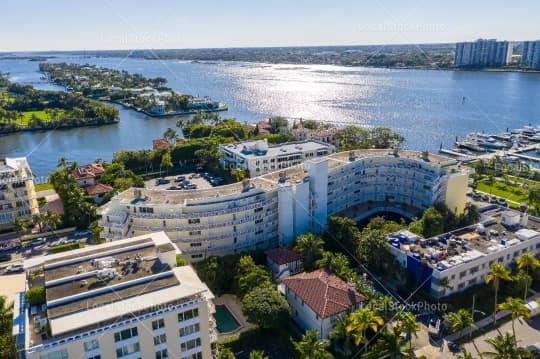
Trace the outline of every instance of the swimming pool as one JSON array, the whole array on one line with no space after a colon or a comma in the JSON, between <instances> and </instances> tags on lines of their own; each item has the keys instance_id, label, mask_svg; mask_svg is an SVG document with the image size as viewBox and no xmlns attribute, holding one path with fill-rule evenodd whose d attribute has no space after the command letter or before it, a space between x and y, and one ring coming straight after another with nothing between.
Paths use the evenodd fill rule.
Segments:
<instances>
[{"instance_id":1,"label":"swimming pool","mask_svg":"<svg viewBox=\"0 0 540 359\"><path fill-rule=\"evenodd\" d=\"M240 327L240 325L225 305L215 305L216 311L214 315L215 321L216 319L217 328L220 333L225 333L233 331Z\"/></svg>"}]
</instances>

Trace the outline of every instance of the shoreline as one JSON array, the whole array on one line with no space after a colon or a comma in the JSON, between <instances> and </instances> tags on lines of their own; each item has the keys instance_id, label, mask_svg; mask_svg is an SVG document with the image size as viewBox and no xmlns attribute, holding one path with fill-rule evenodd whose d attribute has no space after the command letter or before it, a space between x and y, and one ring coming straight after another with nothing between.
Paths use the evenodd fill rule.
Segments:
<instances>
[{"instance_id":1,"label":"shoreline","mask_svg":"<svg viewBox=\"0 0 540 359\"><path fill-rule=\"evenodd\" d=\"M35 132L40 131L47 132L45 131L64 130L76 128L93 127L98 127L118 124L121 120L116 120L116 121L99 124L78 125L64 126L53 126L49 127L31 128L24 128L18 129L11 131L0 131L0 136L13 135L22 132Z\"/></svg>"}]
</instances>

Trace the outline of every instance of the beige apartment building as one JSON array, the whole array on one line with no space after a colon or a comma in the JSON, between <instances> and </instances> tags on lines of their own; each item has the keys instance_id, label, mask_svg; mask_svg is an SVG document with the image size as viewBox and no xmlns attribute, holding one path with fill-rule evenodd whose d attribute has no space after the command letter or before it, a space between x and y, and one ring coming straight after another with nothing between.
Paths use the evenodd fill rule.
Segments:
<instances>
[{"instance_id":1,"label":"beige apartment building","mask_svg":"<svg viewBox=\"0 0 540 359\"><path fill-rule=\"evenodd\" d=\"M127 359L141 358L146 359L166 358L195 359L211 358L217 354L212 348L217 339L217 330L213 315L215 311L212 301L213 295L205 284L201 282L191 266L176 267L176 255L180 253L164 232L160 232L84 248L79 250L27 260L24 265L27 272L27 290L44 285L46 293L46 303L40 306L31 306L24 303L24 292L15 303L15 323L14 330L21 353L28 359L65 359L69 358L102 359L118 358Z\"/></svg>"},{"instance_id":2,"label":"beige apartment building","mask_svg":"<svg viewBox=\"0 0 540 359\"><path fill-rule=\"evenodd\" d=\"M33 178L31 170L26 158L21 157L19 158L10 158L0 159L0 230L10 229L15 218L19 217L29 219L34 215L39 213L39 209L35 192Z\"/></svg>"}]
</instances>

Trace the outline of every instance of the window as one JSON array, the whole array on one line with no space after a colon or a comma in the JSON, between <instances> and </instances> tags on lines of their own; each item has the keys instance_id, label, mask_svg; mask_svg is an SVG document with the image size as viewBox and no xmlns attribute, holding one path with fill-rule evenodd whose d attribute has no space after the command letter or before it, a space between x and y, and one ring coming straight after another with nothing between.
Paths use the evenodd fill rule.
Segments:
<instances>
[{"instance_id":1,"label":"window","mask_svg":"<svg viewBox=\"0 0 540 359\"><path fill-rule=\"evenodd\" d=\"M256 213L259 212L263 210L263 207L261 207L254 209L255 214Z\"/></svg>"},{"instance_id":2,"label":"window","mask_svg":"<svg viewBox=\"0 0 540 359\"><path fill-rule=\"evenodd\" d=\"M198 218L194 218L196 219L188 219L188 223L191 224L195 224L200 223L200 219Z\"/></svg>"},{"instance_id":3,"label":"window","mask_svg":"<svg viewBox=\"0 0 540 359\"><path fill-rule=\"evenodd\" d=\"M202 245L202 243L198 242L194 242L196 243L190 243L190 247L201 247Z\"/></svg>"},{"instance_id":4,"label":"window","mask_svg":"<svg viewBox=\"0 0 540 359\"><path fill-rule=\"evenodd\" d=\"M97 340L95 339L89 341L84 343L84 348L85 352L88 352L97 349L99 349L99 344Z\"/></svg>"},{"instance_id":5,"label":"window","mask_svg":"<svg viewBox=\"0 0 540 359\"><path fill-rule=\"evenodd\" d=\"M201 346L201 339L199 338L195 338L197 339L190 340L186 342L181 343L181 350L184 351L190 350L195 348L199 346Z\"/></svg>"},{"instance_id":6,"label":"window","mask_svg":"<svg viewBox=\"0 0 540 359\"><path fill-rule=\"evenodd\" d=\"M132 337L138 336L137 326L132 328L129 328L121 331L114 334L115 342L121 341L122 340L126 340Z\"/></svg>"},{"instance_id":7,"label":"window","mask_svg":"<svg viewBox=\"0 0 540 359\"><path fill-rule=\"evenodd\" d=\"M201 258L203 257L203 254L192 254L191 257L192 259Z\"/></svg>"},{"instance_id":8,"label":"window","mask_svg":"<svg viewBox=\"0 0 540 359\"><path fill-rule=\"evenodd\" d=\"M68 359L68 354L66 349L64 349L46 354L40 355L40 359Z\"/></svg>"},{"instance_id":9,"label":"window","mask_svg":"<svg viewBox=\"0 0 540 359\"><path fill-rule=\"evenodd\" d=\"M152 322L152 329L155 330L161 328L163 328L165 326L164 319L159 319Z\"/></svg>"},{"instance_id":10,"label":"window","mask_svg":"<svg viewBox=\"0 0 540 359\"><path fill-rule=\"evenodd\" d=\"M187 356L182 357L182 359L203 359L202 354L202 352L197 352L197 353Z\"/></svg>"},{"instance_id":11,"label":"window","mask_svg":"<svg viewBox=\"0 0 540 359\"><path fill-rule=\"evenodd\" d=\"M166 334L162 334L153 338L154 342L154 345L158 345L166 343Z\"/></svg>"},{"instance_id":12,"label":"window","mask_svg":"<svg viewBox=\"0 0 540 359\"><path fill-rule=\"evenodd\" d=\"M256 221L255 219L255 224L258 224L263 222L263 219L257 219Z\"/></svg>"},{"instance_id":13,"label":"window","mask_svg":"<svg viewBox=\"0 0 540 359\"><path fill-rule=\"evenodd\" d=\"M179 333L180 337L186 336L200 331L200 327L199 323L195 323L195 324L180 328Z\"/></svg>"},{"instance_id":14,"label":"window","mask_svg":"<svg viewBox=\"0 0 540 359\"><path fill-rule=\"evenodd\" d=\"M164 349L157 352L155 358L158 359L163 359L168 358L168 354L167 349Z\"/></svg>"},{"instance_id":15,"label":"window","mask_svg":"<svg viewBox=\"0 0 540 359\"><path fill-rule=\"evenodd\" d=\"M201 233L201 231L199 230L195 231L190 231L189 234L191 236L196 235L200 235Z\"/></svg>"},{"instance_id":16,"label":"window","mask_svg":"<svg viewBox=\"0 0 540 359\"><path fill-rule=\"evenodd\" d=\"M127 345L117 349L116 350L117 359L140 351L140 344L138 343L134 343Z\"/></svg>"},{"instance_id":17,"label":"window","mask_svg":"<svg viewBox=\"0 0 540 359\"><path fill-rule=\"evenodd\" d=\"M101 359L101 356L99 355L94 355L96 356L87 357L87 359Z\"/></svg>"},{"instance_id":18,"label":"window","mask_svg":"<svg viewBox=\"0 0 540 359\"><path fill-rule=\"evenodd\" d=\"M199 316L198 310L196 307L195 309L189 310L178 314L178 320L179 322L188 320Z\"/></svg>"}]
</instances>

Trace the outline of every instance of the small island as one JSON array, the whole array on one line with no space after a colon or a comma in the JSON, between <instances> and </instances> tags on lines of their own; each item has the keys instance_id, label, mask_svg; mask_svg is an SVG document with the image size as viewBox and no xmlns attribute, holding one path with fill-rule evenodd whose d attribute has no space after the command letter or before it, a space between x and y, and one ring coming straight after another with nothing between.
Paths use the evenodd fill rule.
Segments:
<instances>
[{"instance_id":1,"label":"small island","mask_svg":"<svg viewBox=\"0 0 540 359\"><path fill-rule=\"evenodd\" d=\"M125 71L121 71L108 68L98 67L94 65L84 65L61 63L41 63L40 70L51 82L65 87L67 91L98 100L116 103L143 113L149 116L156 117L184 115L194 114L198 112L213 112L224 111L228 109L226 105L215 101L208 97L195 97L191 95L178 93L165 86L166 79L159 77L153 79L147 78L139 74L131 74Z\"/></svg>"},{"instance_id":2,"label":"small island","mask_svg":"<svg viewBox=\"0 0 540 359\"><path fill-rule=\"evenodd\" d=\"M13 83L6 78L0 75L0 134L22 131L43 130L112 124L119 122L119 112L115 107L92 100L79 95L65 92L37 90L31 86Z\"/></svg>"}]
</instances>

